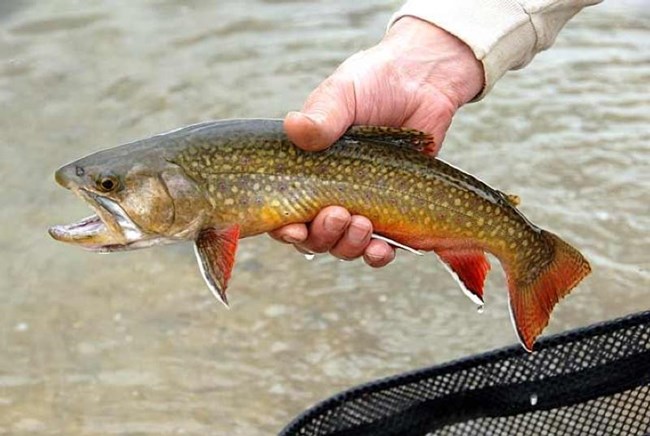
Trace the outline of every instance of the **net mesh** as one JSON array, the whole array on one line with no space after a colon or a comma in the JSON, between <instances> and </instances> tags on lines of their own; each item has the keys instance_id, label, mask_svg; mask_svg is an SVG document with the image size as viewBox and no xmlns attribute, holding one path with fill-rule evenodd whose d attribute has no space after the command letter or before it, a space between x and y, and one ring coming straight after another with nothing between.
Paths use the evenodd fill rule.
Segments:
<instances>
[{"instance_id":1,"label":"net mesh","mask_svg":"<svg viewBox=\"0 0 650 436\"><path fill-rule=\"evenodd\" d=\"M297 418L282 431L280 435L326 435L330 436L365 435L534 435L558 434L577 435L646 435L650 433L650 311L543 339L536 344L534 353L528 353L516 346L366 384L339 394L315 406Z\"/></svg>"}]
</instances>

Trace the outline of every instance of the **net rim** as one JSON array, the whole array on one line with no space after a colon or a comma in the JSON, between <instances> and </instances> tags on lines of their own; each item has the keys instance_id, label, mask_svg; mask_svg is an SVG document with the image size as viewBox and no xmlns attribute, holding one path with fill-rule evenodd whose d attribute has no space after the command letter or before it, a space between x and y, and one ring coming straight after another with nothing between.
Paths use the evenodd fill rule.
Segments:
<instances>
[{"instance_id":1,"label":"net rim","mask_svg":"<svg viewBox=\"0 0 650 436\"><path fill-rule=\"evenodd\" d=\"M402 373L363 383L335 394L315 404L295 417L279 434L279 436L290 436L318 416L324 411L333 409L337 406L362 397L369 393L394 388L426 378L436 377L482 365L496 359L505 359L514 357L529 356L537 358L547 350L552 349L560 344L565 345L610 333L650 323L650 309L625 316L562 332L542 338L535 344L534 352L530 353L523 349L519 344L508 346L431 366L412 370Z\"/></svg>"}]
</instances>

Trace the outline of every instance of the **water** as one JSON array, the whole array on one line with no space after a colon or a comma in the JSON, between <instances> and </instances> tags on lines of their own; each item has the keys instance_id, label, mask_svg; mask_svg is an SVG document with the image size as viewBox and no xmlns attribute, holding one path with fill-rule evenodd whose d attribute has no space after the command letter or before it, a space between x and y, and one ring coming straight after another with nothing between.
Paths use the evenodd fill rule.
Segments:
<instances>
[{"instance_id":1,"label":"water","mask_svg":"<svg viewBox=\"0 0 650 436\"><path fill-rule=\"evenodd\" d=\"M0 220L0 434L198 434L271 435L302 409L330 394L357 383L517 342L509 321L503 277L495 264L484 295L491 309L480 315L434 258L401 253L392 266L375 272L359 262L338 262L324 255L309 263L291 249L262 236L242 243L230 290L231 311L214 301L200 276L189 244L105 256L88 253L49 240L46 226L87 216L88 208L52 181L55 167L94 150L211 118L277 116L299 107L310 90L348 55L377 41L396 1L323 2L257 1L38 2L26 0L0 3L0 172L2 176ZM521 209L535 222L555 231L583 250L593 264L594 274L557 308L546 333L552 333L649 308L650 178L650 37L649 2L612 2L581 13L559 37L555 48L539 56L526 71L509 74L486 100L463 109L456 118L442 153L444 158L493 185L522 197Z\"/></svg>"},{"instance_id":2,"label":"water","mask_svg":"<svg viewBox=\"0 0 650 436\"><path fill-rule=\"evenodd\" d=\"M538 402L538 398L537 394L533 393L530 397L530 402L531 406L536 406Z\"/></svg>"}]
</instances>

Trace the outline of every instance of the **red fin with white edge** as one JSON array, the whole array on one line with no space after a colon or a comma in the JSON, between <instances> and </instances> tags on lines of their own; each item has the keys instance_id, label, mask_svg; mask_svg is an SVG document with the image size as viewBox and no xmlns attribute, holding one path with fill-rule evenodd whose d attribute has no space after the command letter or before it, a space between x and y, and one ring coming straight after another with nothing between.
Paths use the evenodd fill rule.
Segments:
<instances>
[{"instance_id":1,"label":"red fin with white edge","mask_svg":"<svg viewBox=\"0 0 650 436\"><path fill-rule=\"evenodd\" d=\"M232 273L240 233L240 229L239 225L234 225L222 230L218 230L211 228L202 230L195 242L195 252L200 269L203 277L214 296L228 308L228 302L226 294L227 285Z\"/></svg>"},{"instance_id":2,"label":"red fin with white edge","mask_svg":"<svg viewBox=\"0 0 650 436\"><path fill-rule=\"evenodd\" d=\"M482 250L466 248L464 249L448 249L435 251L443 263L458 282L465 294L477 305L483 305L483 290L486 276L490 268L490 264Z\"/></svg>"}]
</instances>

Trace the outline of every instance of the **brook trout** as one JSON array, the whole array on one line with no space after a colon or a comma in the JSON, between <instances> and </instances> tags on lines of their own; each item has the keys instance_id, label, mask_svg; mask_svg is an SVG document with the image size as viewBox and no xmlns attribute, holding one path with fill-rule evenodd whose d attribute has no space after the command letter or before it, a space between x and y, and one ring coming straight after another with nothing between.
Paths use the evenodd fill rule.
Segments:
<instances>
[{"instance_id":1,"label":"brook trout","mask_svg":"<svg viewBox=\"0 0 650 436\"><path fill-rule=\"evenodd\" d=\"M54 226L49 231L55 239L98 252L122 251L188 240L194 241L200 270L211 291L224 303L239 239L270 231L287 224L311 221L324 206L342 205L352 213L369 217L378 236L415 250L433 251L458 280L466 294L477 304L482 304L484 281L490 266L484 252L495 254L506 271L511 315L519 340L528 351L548 322L552 307L591 271L583 256L560 238L531 224L516 208L516 200L440 160L420 152L433 144L433 139L422 132L406 129L354 126L332 148L316 153L298 150L284 134L281 120L248 119L206 122L92 154L60 168L55 175L56 181L85 200L96 213L74 224Z\"/></svg>"}]
</instances>

